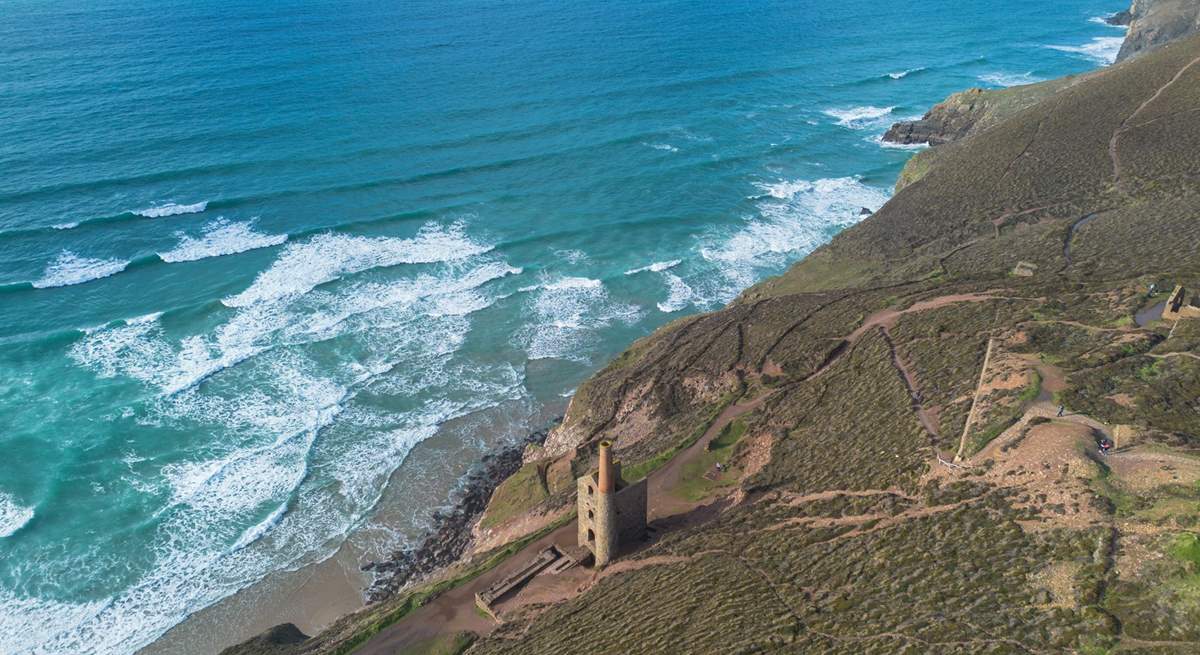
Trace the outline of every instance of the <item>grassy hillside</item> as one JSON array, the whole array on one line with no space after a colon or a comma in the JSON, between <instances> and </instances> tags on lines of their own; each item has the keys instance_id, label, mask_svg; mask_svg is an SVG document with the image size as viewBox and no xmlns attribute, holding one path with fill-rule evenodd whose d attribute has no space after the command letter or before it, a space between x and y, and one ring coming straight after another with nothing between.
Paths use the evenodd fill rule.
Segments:
<instances>
[{"instance_id":1,"label":"grassy hillside","mask_svg":"<svg viewBox=\"0 0 1200 655\"><path fill-rule=\"evenodd\" d=\"M611 439L627 470L647 473L707 434L730 472L716 484L698 484L696 467L681 466L677 488L714 503L660 523L655 539L556 599L518 603L505 611L505 622L465 647L467 653L1013 653L1200 653L1200 321L1175 326L1152 319L1150 285L1200 284L1200 38L1171 45L1070 84L963 140L938 147L937 162L877 212L780 276L754 287L723 311L678 321L640 342L581 387L564 421L526 477L561 467L602 439ZM369 610L286 652L343 652L364 626L377 631L416 602L408 595ZM543 480L528 494L508 489L485 520L497 524L556 495ZM1100 455L1100 438L1115 440L1116 452Z\"/></svg>"},{"instance_id":2,"label":"grassy hillside","mask_svg":"<svg viewBox=\"0 0 1200 655\"><path fill-rule=\"evenodd\" d=\"M469 653L625 652L633 645L644 652L1105 652L1186 653L1200 648L1200 568L1194 556L1200 491L1200 365L1193 326L1136 325L1133 315L1149 303L1148 284L1200 283L1200 113L1200 39L1171 46L1071 84L964 140L938 147L938 162L875 214L781 276L749 290L730 308L671 326L589 381L566 419L571 434L585 442L614 438L622 458L637 461L674 446L729 395L767 398L744 419L748 443L758 434L770 440L769 458L741 480L737 503L708 521L668 535L632 556L648 564L604 579L570 601L528 610L473 646ZM1119 452L1103 458L1095 442L1116 432ZM1061 402L1070 414L1060 420L1052 410Z\"/></svg>"}]
</instances>

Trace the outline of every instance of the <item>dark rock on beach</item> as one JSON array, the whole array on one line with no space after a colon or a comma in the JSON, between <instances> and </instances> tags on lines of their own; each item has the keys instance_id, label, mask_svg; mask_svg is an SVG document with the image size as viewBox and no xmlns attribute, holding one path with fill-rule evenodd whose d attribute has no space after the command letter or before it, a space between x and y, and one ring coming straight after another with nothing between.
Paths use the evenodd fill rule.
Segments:
<instances>
[{"instance_id":1,"label":"dark rock on beach","mask_svg":"<svg viewBox=\"0 0 1200 655\"><path fill-rule=\"evenodd\" d=\"M561 416L548 427L532 433L520 442L508 445L497 451L484 456L481 461L465 478L461 496L451 508L435 510L431 526L417 545L400 550L384 561L368 563L361 569L374 573L375 579L366 592L368 602L377 602L389 597L409 584L425 578L444 567L457 561L472 543L472 526L486 507L493 492L497 486L521 467L524 448L529 444L540 444L545 441L551 427L561 421Z\"/></svg>"}]
</instances>

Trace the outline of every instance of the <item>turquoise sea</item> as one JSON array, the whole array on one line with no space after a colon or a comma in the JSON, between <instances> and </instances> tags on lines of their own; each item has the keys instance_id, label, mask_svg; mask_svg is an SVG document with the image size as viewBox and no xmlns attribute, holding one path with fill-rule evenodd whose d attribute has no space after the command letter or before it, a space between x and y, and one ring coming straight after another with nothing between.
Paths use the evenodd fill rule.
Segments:
<instances>
[{"instance_id":1,"label":"turquoise sea","mask_svg":"<svg viewBox=\"0 0 1200 655\"><path fill-rule=\"evenodd\" d=\"M909 151L879 145L884 128L965 87L1020 84L1091 69L1112 60L1123 32L1091 19L1124 8L1118 1L734 2L402 1L180 2L17 0L0 8L0 653L132 653L189 615L272 573L322 560L346 542L364 563L414 539L472 462L500 442L519 438L561 413L573 388L632 340L681 315L715 309L882 205Z\"/></svg>"}]
</instances>

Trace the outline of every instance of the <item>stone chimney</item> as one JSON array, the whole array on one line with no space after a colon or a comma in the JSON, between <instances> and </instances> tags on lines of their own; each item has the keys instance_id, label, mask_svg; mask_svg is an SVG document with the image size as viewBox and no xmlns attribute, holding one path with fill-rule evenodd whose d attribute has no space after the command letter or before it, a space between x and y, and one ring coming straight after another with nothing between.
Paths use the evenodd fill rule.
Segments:
<instances>
[{"instance_id":1,"label":"stone chimney","mask_svg":"<svg viewBox=\"0 0 1200 655\"><path fill-rule=\"evenodd\" d=\"M611 442L607 440L599 442L598 493L605 494L613 494L616 490L616 475L612 461L611 448Z\"/></svg>"}]
</instances>

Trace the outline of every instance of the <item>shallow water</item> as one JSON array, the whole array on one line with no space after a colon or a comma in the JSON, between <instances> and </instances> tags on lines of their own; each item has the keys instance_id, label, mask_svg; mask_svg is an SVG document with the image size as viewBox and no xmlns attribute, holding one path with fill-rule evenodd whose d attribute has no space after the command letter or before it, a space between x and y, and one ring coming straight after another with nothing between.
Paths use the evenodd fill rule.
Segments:
<instances>
[{"instance_id":1,"label":"shallow water","mask_svg":"<svg viewBox=\"0 0 1200 655\"><path fill-rule=\"evenodd\" d=\"M652 3L295 3L284 9L246 2L88 4L49 1L0 8L0 299L0 652L125 653L144 645L186 616L274 571L321 560L350 536L364 560L412 539L469 464L496 442L521 436L561 410L573 387L632 340L683 314L715 309L755 282L780 270L884 202L908 151L878 144L885 127L966 86L1024 83L1090 69L1115 55L1121 32L1088 20L1123 7L1107 2L926 3L919 13L896 3L853 1L812 7L731 3L706 8L672 0ZM389 479L397 502L380 521L374 511ZM413 445L437 437L430 455L405 465Z\"/></svg>"}]
</instances>

